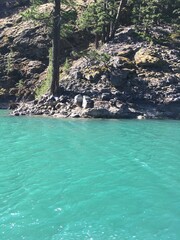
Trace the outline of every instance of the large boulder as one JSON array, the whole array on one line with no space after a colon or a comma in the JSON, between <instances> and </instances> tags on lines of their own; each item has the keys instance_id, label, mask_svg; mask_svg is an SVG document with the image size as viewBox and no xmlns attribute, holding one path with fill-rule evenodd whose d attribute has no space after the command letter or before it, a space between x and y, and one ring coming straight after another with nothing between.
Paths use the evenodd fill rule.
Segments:
<instances>
[{"instance_id":1,"label":"large boulder","mask_svg":"<svg viewBox=\"0 0 180 240\"><path fill-rule=\"evenodd\" d=\"M79 94L75 96L74 99L74 104L80 107L82 107L83 100L83 96L80 94Z\"/></svg>"},{"instance_id":2,"label":"large boulder","mask_svg":"<svg viewBox=\"0 0 180 240\"><path fill-rule=\"evenodd\" d=\"M126 27L120 28L116 31L115 38L113 40L114 43L121 42L131 42L135 35L136 34L135 31L134 27L133 27L129 26L131 27Z\"/></svg>"},{"instance_id":3,"label":"large boulder","mask_svg":"<svg viewBox=\"0 0 180 240\"><path fill-rule=\"evenodd\" d=\"M84 117L99 118L110 118L111 116L110 112L106 109L104 108L92 108L94 109L90 109L84 113L83 114L82 116Z\"/></svg>"},{"instance_id":4,"label":"large boulder","mask_svg":"<svg viewBox=\"0 0 180 240\"><path fill-rule=\"evenodd\" d=\"M161 67L164 63L164 62L158 54L150 48L142 48L138 51L137 51L134 57L135 62L137 66L146 67Z\"/></svg>"},{"instance_id":5,"label":"large boulder","mask_svg":"<svg viewBox=\"0 0 180 240\"><path fill-rule=\"evenodd\" d=\"M124 88L127 84L127 80L132 77L135 73L135 71L133 70L124 68L124 69L121 70L117 69L113 69L110 74L110 81L113 86L117 88Z\"/></svg>"},{"instance_id":6,"label":"large boulder","mask_svg":"<svg viewBox=\"0 0 180 240\"><path fill-rule=\"evenodd\" d=\"M84 109L88 108L92 108L94 105L94 101L88 96L83 96L83 99L82 106Z\"/></svg>"},{"instance_id":7,"label":"large boulder","mask_svg":"<svg viewBox=\"0 0 180 240\"><path fill-rule=\"evenodd\" d=\"M101 78L102 75L107 75L105 74L109 71L108 70L107 66L103 64L104 65L99 65L91 66L90 68L86 68L84 72L84 75L85 79L86 79L91 82L93 83L97 83Z\"/></svg>"},{"instance_id":8,"label":"large boulder","mask_svg":"<svg viewBox=\"0 0 180 240\"><path fill-rule=\"evenodd\" d=\"M134 63L135 62L132 62L129 58L121 56L112 56L110 59L110 65L114 67L115 68L124 68L135 69L136 67Z\"/></svg>"}]
</instances>

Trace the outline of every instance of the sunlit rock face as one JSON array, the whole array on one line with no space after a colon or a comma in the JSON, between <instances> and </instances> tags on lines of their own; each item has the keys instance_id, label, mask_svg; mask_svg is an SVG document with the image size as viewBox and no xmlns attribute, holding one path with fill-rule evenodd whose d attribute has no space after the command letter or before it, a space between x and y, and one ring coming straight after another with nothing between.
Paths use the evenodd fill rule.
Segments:
<instances>
[{"instance_id":1,"label":"sunlit rock face","mask_svg":"<svg viewBox=\"0 0 180 240\"><path fill-rule=\"evenodd\" d=\"M0 99L4 101L23 99L26 100L32 100L35 96L35 92L36 84L47 67L48 64L49 50L51 43L49 36L48 29L41 23L34 22L30 20L26 21L22 18L21 14L16 13L11 16L4 18L0 18L0 90ZM40 7L42 11L47 8L47 3ZM5 7L10 9L10 6ZM24 6L26 4L23 2ZM52 5L50 3L50 8Z\"/></svg>"}]
</instances>

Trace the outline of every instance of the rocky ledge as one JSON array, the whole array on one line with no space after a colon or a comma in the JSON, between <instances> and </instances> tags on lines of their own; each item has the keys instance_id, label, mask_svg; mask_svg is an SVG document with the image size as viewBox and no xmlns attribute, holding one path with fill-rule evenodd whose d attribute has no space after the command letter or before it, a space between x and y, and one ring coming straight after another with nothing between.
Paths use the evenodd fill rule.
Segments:
<instances>
[{"instance_id":1,"label":"rocky ledge","mask_svg":"<svg viewBox=\"0 0 180 240\"><path fill-rule=\"evenodd\" d=\"M152 32L157 40L166 35L169 40L160 45L158 41L150 44L142 39L137 35L132 27L119 29L114 40L104 45L96 54L92 54L80 58L72 63L72 66L62 74L58 96L53 96L45 95L38 100L34 100L27 103L20 103L11 115L41 115L57 117L88 118L136 118L140 119L149 118L165 118L180 119L180 67L179 38L170 41L171 27L156 27Z\"/></svg>"}]
</instances>

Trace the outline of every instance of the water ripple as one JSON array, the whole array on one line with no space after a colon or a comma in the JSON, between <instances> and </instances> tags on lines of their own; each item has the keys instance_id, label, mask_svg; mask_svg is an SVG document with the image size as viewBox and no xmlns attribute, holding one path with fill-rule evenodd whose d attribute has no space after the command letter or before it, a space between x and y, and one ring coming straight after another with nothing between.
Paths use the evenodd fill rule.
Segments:
<instances>
[{"instance_id":1,"label":"water ripple","mask_svg":"<svg viewBox=\"0 0 180 240\"><path fill-rule=\"evenodd\" d=\"M180 234L179 228L180 222L180 192L179 187L180 177L178 169L180 168L180 151L179 147L180 139L180 123L176 121L141 121L67 120L32 118L11 118L2 116L0 120L0 227L0 240L7 240L43 240L82 240L86 239L99 240L119 239L128 240L180 240Z\"/></svg>"}]
</instances>

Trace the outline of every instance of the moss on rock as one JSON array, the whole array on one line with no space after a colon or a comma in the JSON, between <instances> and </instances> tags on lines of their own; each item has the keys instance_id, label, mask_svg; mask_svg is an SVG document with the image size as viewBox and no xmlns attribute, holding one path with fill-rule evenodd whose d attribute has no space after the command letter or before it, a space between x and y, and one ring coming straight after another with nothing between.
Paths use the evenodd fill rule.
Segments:
<instances>
[{"instance_id":1,"label":"moss on rock","mask_svg":"<svg viewBox=\"0 0 180 240\"><path fill-rule=\"evenodd\" d=\"M164 63L164 62L161 58L156 52L149 48L142 48L135 54L134 59L137 66L146 67L159 67L163 65Z\"/></svg>"}]
</instances>

